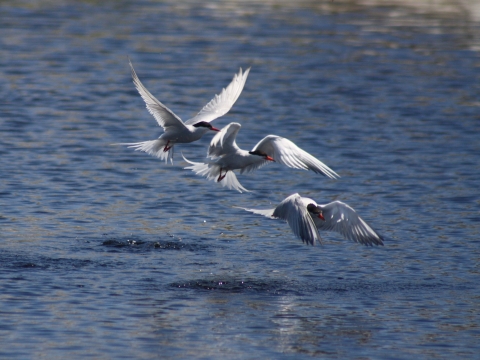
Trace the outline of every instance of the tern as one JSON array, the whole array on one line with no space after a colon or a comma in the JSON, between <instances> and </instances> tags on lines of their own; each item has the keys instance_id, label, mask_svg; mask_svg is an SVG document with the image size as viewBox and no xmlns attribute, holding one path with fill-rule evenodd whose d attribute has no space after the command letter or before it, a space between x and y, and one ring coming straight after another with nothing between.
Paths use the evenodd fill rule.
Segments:
<instances>
[{"instance_id":1,"label":"tern","mask_svg":"<svg viewBox=\"0 0 480 360\"><path fill-rule=\"evenodd\" d=\"M248 173L260 168L273 161L283 164L291 168L309 170L334 179L340 177L334 171L310 154L300 148L288 139L274 135L269 135L259 141L251 151L241 150L236 143L236 137L241 127L240 123L230 123L214 136L210 144L207 154L208 159L206 163L191 162L183 156L184 160L192 165L184 168L194 171L197 175L205 176L208 180L215 180L220 183L225 187L236 190L240 192L247 191L239 182L233 170L240 170L241 174Z\"/></svg>"},{"instance_id":2,"label":"tern","mask_svg":"<svg viewBox=\"0 0 480 360\"><path fill-rule=\"evenodd\" d=\"M335 201L325 205L320 205L310 198L301 197L297 192L282 201L276 208L263 210L255 209L243 209L251 212L275 219L277 218L287 221L294 234L298 237L305 243L313 245L317 242L321 242L321 238L318 230L327 231L334 231L342 234L344 238L367 246L378 245L383 245L383 238L376 232L358 215L354 209L347 204L339 201Z\"/></svg>"},{"instance_id":3,"label":"tern","mask_svg":"<svg viewBox=\"0 0 480 360\"><path fill-rule=\"evenodd\" d=\"M249 73L250 67L242 74L242 67L234 76L230 84L221 91L220 95L216 95L208 104L204 106L198 114L192 118L184 122L168 108L158 100L147 90L138 77L130 61L131 72L134 84L136 88L145 102L148 110L154 117L160 126L164 129L164 133L156 140L146 141L134 143L124 143L116 145L126 145L131 148L142 151L166 161L170 160L173 165L174 144L179 143L190 143L198 140L206 133L210 130L215 131L221 131L212 126L210 122L226 114L234 104L240 95L243 89Z\"/></svg>"}]
</instances>

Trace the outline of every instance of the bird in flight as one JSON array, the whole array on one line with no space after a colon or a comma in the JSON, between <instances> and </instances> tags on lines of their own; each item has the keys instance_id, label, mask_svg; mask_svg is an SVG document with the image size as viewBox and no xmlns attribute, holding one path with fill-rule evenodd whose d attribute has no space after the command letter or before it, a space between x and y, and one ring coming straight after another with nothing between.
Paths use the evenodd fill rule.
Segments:
<instances>
[{"instance_id":1,"label":"bird in flight","mask_svg":"<svg viewBox=\"0 0 480 360\"><path fill-rule=\"evenodd\" d=\"M335 201L324 205L320 205L310 198L301 197L297 192L282 201L276 208L263 210L257 209L243 209L245 210L271 218L277 218L287 221L294 234L298 237L305 243L313 245L317 242L321 242L319 231L333 231L342 234L344 238L365 245L383 245L383 237L375 231L358 215L354 209L347 204L339 201Z\"/></svg>"},{"instance_id":2,"label":"bird in flight","mask_svg":"<svg viewBox=\"0 0 480 360\"><path fill-rule=\"evenodd\" d=\"M198 140L206 133L210 130L215 131L221 131L210 124L210 122L226 114L234 104L240 95L243 89L249 73L250 67L243 73L241 67L237 74L235 74L230 84L211 100L208 104L203 107L199 113L192 118L184 122L166 106L158 100L147 90L138 77L130 61L131 72L134 84L136 88L145 102L148 110L154 117L160 126L163 128L164 132L158 139L133 143L124 143L116 145L124 145L147 153L163 160L173 162L174 146L178 143L190 143Z\"/></svg>"},{"instance_id":3,"label":"bird in flight","mask_svg":"<svg viewBox=\"0 0 480 360\"><path fill-rule=\"evenodd\" d=\"M210 144L207 154L208 159L206 163L201 163L189 161L182 155L191 166L185 167L185 169L190 169L199 175L204 176L209 180L215 180L223 186L240 192L247 191L239 182L233 170L239 170L240 174L252 172L272 162L277 162L296 169L310 170L330 178L335 179L340 176L313 156L300 148L291 141L285 138L274 135L268 135L257 143L251 151L247 151L239 148L236 143L236 137L241 127L240 123L230 123L214 136Z\"/></svg>"}]
</instances>

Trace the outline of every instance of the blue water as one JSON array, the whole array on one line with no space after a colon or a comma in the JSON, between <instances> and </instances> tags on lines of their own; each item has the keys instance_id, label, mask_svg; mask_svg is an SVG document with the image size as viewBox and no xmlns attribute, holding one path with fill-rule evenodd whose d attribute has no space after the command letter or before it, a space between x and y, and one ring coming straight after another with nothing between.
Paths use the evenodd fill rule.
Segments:
<instances>
[{"instance_id":1,"label":"blue water","mask_svg":"<svg viewBox=\"0 0 480 360\"><path fill-rule=\"evenodd\" d=\"M480 21L477 2L426 5L388 1L263 2L91 1L28 1L1 1L0 7L0 358L95 359L103 358L304 359L312 358L343 359L479 358L480 348ZM191 160L202 161L212 134L195 143L178 146L173 167L141 152L109 144L153 139L162 133L131 82L128 56L148 89L184 120L192 116L229 82L239 67L253 67L244 90L231 112L213 124L220 128L233 121L243 124L236 142L246 150L269 133L287 137L342 175L338 181L274 164L238 179L252 193L242 194L225 189L184 169L180 150ZM343 240L338 233L322 233L324 245L309 247L294 237L287 224L247 213L233 206L267 208L295 192L324 203L337 199L348 203L385 238L385 247L365 247Z\"/></svg>"}]
</instances>

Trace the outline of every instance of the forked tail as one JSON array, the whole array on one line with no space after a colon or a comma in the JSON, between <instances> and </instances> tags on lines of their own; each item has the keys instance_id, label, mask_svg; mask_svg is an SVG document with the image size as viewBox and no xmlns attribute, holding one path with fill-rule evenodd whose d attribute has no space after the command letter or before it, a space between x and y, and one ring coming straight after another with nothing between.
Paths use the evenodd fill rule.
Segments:
<instances>
[{"instance_id":1,"label":"forked tail","mask_svg":"<svg viewBox=\"0 0 480 360\"><path fill-rule=\"evenodd\" d=\"M224 187L242 192L249 192L249 190L245 189L239 182L234 172L230 171L225 172L219 165L212 163L199 163L190 161L182 155L184 160L191 165L184 168L185 169L190 169L198 175L205 177L209 180L221 183L220 184ZM217 180L220 179L220 181Z\"/></svg>"},{"instance_id":2,"label":"forked tail","mask_svg":"<svg viewBox=\"0 0 480 360\"><path fill-rule=\"evenodd\" d=\"M157 139L155 140L147 141L135 143L124 143L112 144L115 145L125 145L129 147L129 148L133 148L137 151L143 151L150 155L154 156L163 160L167 163L169 159L172 165L173 163L174 145L168 144L165 140L161 139Z\"/></svg>"},{"instance_id":3,"label":"forked tail","mask_svg":"<svg viewBox=\"0 0 480 360\"><path fill-rule=\"evenodd\" d=\"M275 208L269 209L250 209L239 207L241 209L257 214L265 216L269 218L276 219L273 215Z\"/></svg>"}]
</instances>

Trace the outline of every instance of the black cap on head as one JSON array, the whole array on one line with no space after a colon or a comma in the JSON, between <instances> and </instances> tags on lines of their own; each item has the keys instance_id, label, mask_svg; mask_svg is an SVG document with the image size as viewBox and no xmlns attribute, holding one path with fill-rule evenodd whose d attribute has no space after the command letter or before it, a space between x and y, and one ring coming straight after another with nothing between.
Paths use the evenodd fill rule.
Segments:
<instances>
[{"instance_id":1,"label":"black cap on head","mask_svg":"<svg viewBox=\"0 0 480 360\"><path fill-rule=\"evenodd\" d=\"M249 154L254 155L260 156L264 158L266 160L271 161L275 161L275 160L263 151L259 150L254 150L256 151L249 151Z\"/></svg>"},{"instance_id":2,"label":"black cap on head","mask_svg":"<svg viewBox=\"0 0 480 360\"><path fill-rule=\"evenodd\" d=\"M317 214L321 213L321 209L320 211L317 206L313 204L308 204L307 206L307 210L312 213Z\"/></svg>"},{"instance_id":3,"label":"black cap on head","mask_svg":"<svg viewBox=\"0 0 480 360\"><path fill-rule=\"evenodd\" d=\"M192 125L195 127L203 127L210 128L213 126L209 123L204 121L199 122Z\"/></svg>"},{"instance_id":4,"label":"black cap on head","mask_svg":"<svg viewBox=\"0 0 480 360\"><path fill-rule=\"evenodd\" d=\"M249 154L253 155L264 156L262 157L269 156L266 153L260 150L256 150L254 151L249 151Z\"/></svg>"},{"instance_id":5,"label":"black cap on head","mask_svg":"<svg viewBox=\"0 0 480 360\"><path fill-rule=\"evenodd\" d=\"M206 128L211 130L214 131L220 131L220 130L214 127L208 122L204 121L200 121L200 122L193 124L193 127L199 128L200 127Z\"/></svg>"}]
</instances>

